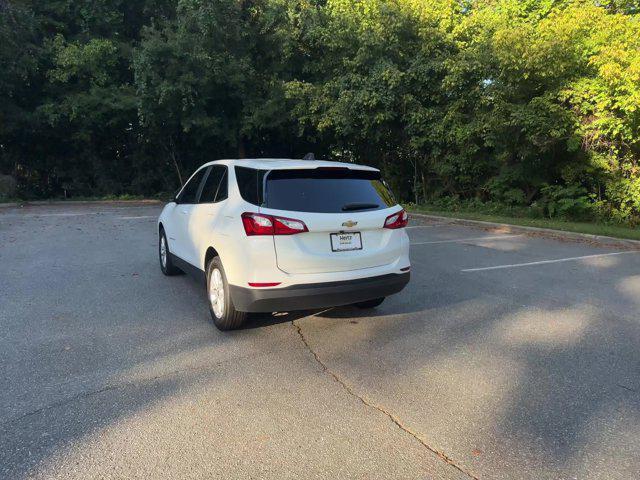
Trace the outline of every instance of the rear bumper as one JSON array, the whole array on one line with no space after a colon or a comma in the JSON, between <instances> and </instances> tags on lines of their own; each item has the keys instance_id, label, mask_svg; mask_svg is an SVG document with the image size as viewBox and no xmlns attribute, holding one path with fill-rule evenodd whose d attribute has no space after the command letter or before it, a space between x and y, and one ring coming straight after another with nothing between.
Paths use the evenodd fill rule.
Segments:
<instances>
[{"instance_id":1,"label":"rear bumper","mask_svg":"<svg viewBox=\"0 0 640 480\"><path fill-rule=\"evenodd\" d=\"M238 311L251 312L265 312L301 310L332 307L346 305L391 295L400 292L410 280L410 272L399 274L389 274L373 277L345 281L294 285L282 288L270 289L253 289L230 285L230 293L235 307Z\"/></svg>"}]
</instances>

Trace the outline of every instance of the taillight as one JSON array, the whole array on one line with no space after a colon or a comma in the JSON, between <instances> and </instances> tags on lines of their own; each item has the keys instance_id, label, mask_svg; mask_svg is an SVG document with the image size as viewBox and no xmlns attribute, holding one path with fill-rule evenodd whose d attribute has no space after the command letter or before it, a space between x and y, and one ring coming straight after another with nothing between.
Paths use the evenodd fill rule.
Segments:
<instances>
[{"instance_id":1,"label":"taillight","mask_svg":"<svg viewBox=\"0 0 640 480\"><path fill-rule=\"evenodd\" d=\"M272 217L274 225L274 235L288 235L300 233L304 232L308 232L308 228L303 221L294 219L281 217Z\"/></svg>"},{"instance_id":2,"label":"taillight","mask_svg":"<svg viewBox=\"0 0 640 480\"><path fill-rule=\"evenodd\" d=\"M271 217L267 215L262 215L255 213L244 212L241 216L245 231L248 236L265 235L273 235L273 222Z\"/></svg>"},{"instance_id":3,"label":"taillight","mask_svg":"<svg viewBox=\"0 0 640 480\"><path fill-rule=\"evenodd\" d=\"M406 211L402 210L387 217L384 223L384 228L393 229L397 229L402 228L407 226L408 222L408 215Z\"/></svg>"},{"instance_id":4,"label":"taillight","mask_svg":"<svg viewBox=\"0 0 640 480\"><path fill-rule=\"evenodd\" d=\"M265 235L289 235L308 232L308 228L303 221L295 219L248 212L244 212L241 216L245 231L248 236Z\"/></svg>"}]
</instances>

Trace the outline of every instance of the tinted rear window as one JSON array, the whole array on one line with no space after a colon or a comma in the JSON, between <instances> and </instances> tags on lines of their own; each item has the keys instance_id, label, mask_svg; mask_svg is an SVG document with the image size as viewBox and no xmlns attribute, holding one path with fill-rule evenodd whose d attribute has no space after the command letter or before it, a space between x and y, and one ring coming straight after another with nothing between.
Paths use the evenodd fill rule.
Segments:
<instances>
[{"instance_id":1,"label":"tinted rear window","mask_svg":"<svg viewBox=\"0 0 640 480\"><path fill-rule=\"evenodd\" d=\"M302 170L271 170L266 177L264 206L275 209L305 212L328 213L340 213L352 211L362 211L384 209L397 204L381 180L380 173L376 171L317 169L306 169Z\"/></svg>"},{"instance_id":2,"label":"tinted rear window","mask_svg":"<svg viewBox=\"0 0 640 480\"><path fill-rule=\"evenodd\" d=\"M240 194L245 201L260 206L263 201L263 179L266 172L267 171L244 167L235 166L235 170L237 182Z\"/></svg>"},{"instance_id":3,"label":"tinted rear window","mask_svg":"<svg viewBox=\"0 0 640 480\"><path fill-rule=\"evenodd\" d=\"M189 204L196 203L198 191L203 178L206 172L207 172L207 168L201 168L191 179L184 187L177 200L181 203Z\"/></svg>"},{"instance_id":4,"label":"tinted rear window","mask_svg":"<svg viewBox=\"0 0 640 480\"><path fill-rule=\"evenodd\" d=\"M225 166L215 165L211 167L211 169L202 189L199 201L199 203L212 203L221 201L227 198L227 184L226 173L227 169Z\"/></svg>"}]
</instances>

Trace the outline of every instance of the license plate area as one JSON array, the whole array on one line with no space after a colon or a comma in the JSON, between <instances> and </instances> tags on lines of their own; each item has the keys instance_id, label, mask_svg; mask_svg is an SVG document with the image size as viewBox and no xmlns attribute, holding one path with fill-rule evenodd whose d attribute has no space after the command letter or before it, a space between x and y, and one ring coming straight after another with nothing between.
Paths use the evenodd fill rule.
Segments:
<instances>
[{"instance_id":1,"label":"license plate area","mask_svg":"<svg viewBox=\"0 0 640 480\"><path fill-rule=\"evenodd\" d=\"M331 247L333 252L345 251L360 250L362 249L361 232L341 232L339 233L331 233L330 235Z\"/></svg>"}]
</instances>

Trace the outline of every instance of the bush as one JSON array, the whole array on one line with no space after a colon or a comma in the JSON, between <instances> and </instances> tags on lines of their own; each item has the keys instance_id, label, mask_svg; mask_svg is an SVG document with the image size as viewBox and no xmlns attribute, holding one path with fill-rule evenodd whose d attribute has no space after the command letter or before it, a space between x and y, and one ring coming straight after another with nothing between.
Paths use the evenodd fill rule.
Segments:
<instances>
[{"instance_id":1,"label":"bush","mask_svg":"<svg viewBox=\"0 0 640 480\"><path fill-rule=\"evenodd\" d=\"M427 206L436 210L440 210L450 212L468 212L528 218L542 218L544 215L543 210L538 206L509 205L498 201L483 201L479 198L463 199L453 196L449 196L436 199L428 203Z\"/></svg>"},{"instance_id":2,"label":"bush","mask_svg":"<svg viewBox=\"0 0 640 480\"><path fill-rule=\"evenodd\" d=\"M583 187L572 185L568 186L552 185L547 185L541 188L541 198L536 202L536 206L540 207L547 218L559 218L577 220L585 220L594 217L593 204L588 196L587 192Z\"/></svg>"}]
</instances>

